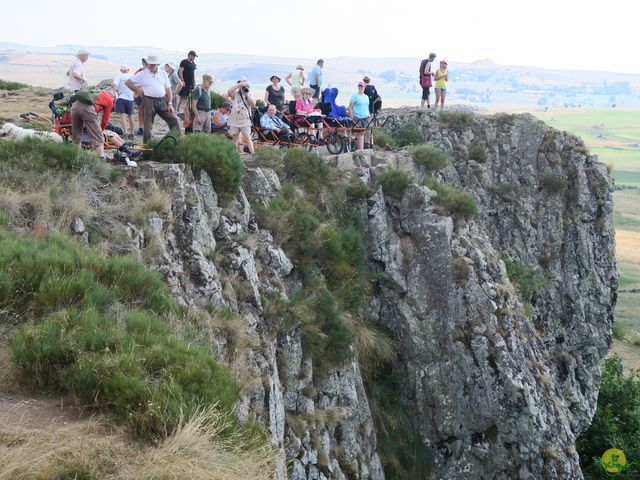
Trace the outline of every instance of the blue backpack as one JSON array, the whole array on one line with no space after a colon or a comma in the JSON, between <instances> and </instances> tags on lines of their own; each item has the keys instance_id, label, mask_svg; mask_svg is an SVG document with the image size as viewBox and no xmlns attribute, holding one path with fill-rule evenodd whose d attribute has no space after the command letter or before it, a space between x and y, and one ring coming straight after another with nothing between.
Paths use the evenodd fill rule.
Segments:
<instances>
[{"instance_id":1,"label":"blue backpack","mask_svg":"<svg viewBox=\"0 0 640 480\"><path fill-rule=\"evenodd\" d=\"M323 95L323 102L331 104L331 111L329 114L329 116L339 119L346 116L346 112L347 110L345 106L340 106L336 105L335 101L338 95L338 88L329 88L324 90Z\"/></svg>"}]
</instances>

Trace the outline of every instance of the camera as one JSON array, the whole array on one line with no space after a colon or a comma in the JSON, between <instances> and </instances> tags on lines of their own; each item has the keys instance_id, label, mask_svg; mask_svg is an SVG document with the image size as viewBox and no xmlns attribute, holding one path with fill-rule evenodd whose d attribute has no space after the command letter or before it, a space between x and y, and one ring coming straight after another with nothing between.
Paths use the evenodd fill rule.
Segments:
<instances>
[{"instance_id":1,"label":"camera","mask_svg":"<svg viewBox=\"0 0 640 480\"><path fill-rule=\"evenodd\" d=\"M243 93L247 93L249 92L249 88L247 87L242 87L241 89Z\"/></svg>"}]
</instances>

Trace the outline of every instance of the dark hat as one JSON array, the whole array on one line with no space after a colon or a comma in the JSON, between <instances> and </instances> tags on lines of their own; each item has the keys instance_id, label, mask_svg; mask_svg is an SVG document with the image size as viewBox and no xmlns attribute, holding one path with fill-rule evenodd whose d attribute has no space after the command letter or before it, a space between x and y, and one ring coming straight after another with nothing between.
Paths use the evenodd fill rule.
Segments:
<instances>
[{"instance_id":1,"label":"dark hat","mask_svg":"<svg viewBox=\"0 0 640 480\"><path fill-rule=\"evenodd\" d=\"M233 105L229 102L227 101L223 103L222 104L220 108L224 107L225 108L230 111L233 109Z\"/></svg>"},{"instance_id":2,"label":"dark hat","mask_svg":"<svg viewBox=\"0 0 640 480\"><path fill-rule=\"evenodd\" d=\"M277 75L272 75L270 78L270 79L272 82L274 78L277 78L279 82L280 80L281 82L281 78Z\"/></svg>"},{"instance_id":3,"label":"dark hat","mask_svg":"<svg viewBox=\"0 0 640 480\"><path fill-rule=\"evenodd\" d=\"M188 55L192 55L192 56L196 57L198 56L195 51L192 50L188 52Z\"/></svg>"}]
</instances>

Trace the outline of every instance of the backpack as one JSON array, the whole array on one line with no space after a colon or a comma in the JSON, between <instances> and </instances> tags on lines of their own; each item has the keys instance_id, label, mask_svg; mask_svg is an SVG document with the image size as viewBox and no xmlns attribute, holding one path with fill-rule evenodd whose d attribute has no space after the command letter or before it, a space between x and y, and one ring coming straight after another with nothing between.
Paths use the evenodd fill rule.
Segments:
<instances>
[{"instance_id":1,"label":"backpack","mask_svg":"<svg viewBox=\"0 0 640 480\"><path fill-rule=\"evenodd\" d=\"M424 72L426 65L429 61L428 59L423 59L421 62L420 66L419 77L419 82L422 88L428 88L432 86L432 79L431 75L425 75Z\"/></svg>"},{"instance_id":2,"label":"backpack","mask_svg":"<svg viewBox=\"0 0 640 480\"><path fill-rule=\"evenodd\" d=\"M93 87L89 87L78 90L70 99L70 102L74 102L77 101L84 104L89 105L95 105L97 98L101 92L100 88Z\"/></svg>"}]
</instances>

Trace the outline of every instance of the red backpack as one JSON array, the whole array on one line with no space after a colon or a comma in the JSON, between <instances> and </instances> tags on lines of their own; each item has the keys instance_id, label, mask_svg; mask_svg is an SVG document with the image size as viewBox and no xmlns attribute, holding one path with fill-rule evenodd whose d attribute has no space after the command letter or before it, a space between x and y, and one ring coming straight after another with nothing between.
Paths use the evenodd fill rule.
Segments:
<instances>
[{"instance_id":1,"label":"red backpack","mask_svg":"<svg viewBox=\"0 0 640 480\"><path fill-rule=\"evenodd\" d=\"M425 59L421 61L420 68L419 82L422 88L428 88L432 86L432 76L430 75L425 75L424 72L426 65L429 61L428 59Z\"/></svg>"}]
</instances>

